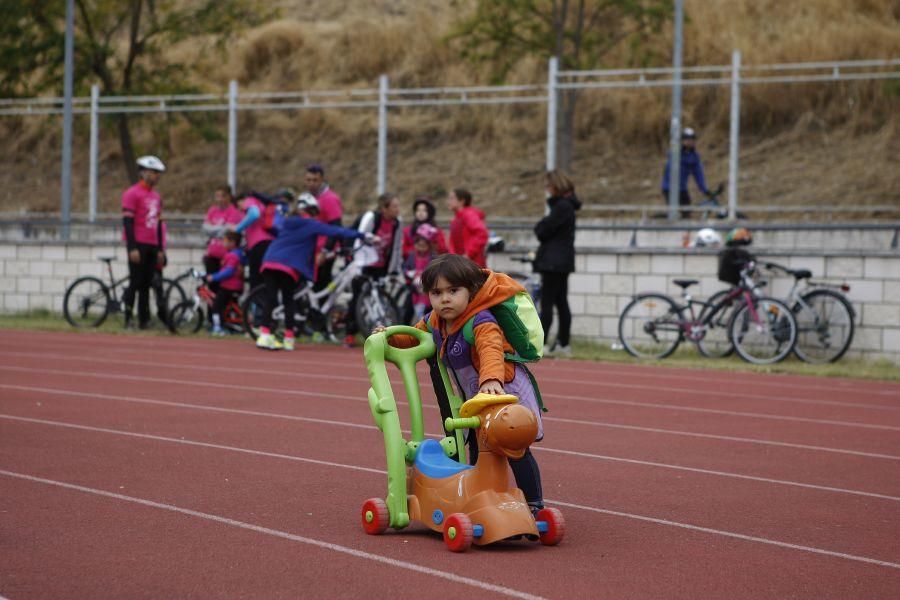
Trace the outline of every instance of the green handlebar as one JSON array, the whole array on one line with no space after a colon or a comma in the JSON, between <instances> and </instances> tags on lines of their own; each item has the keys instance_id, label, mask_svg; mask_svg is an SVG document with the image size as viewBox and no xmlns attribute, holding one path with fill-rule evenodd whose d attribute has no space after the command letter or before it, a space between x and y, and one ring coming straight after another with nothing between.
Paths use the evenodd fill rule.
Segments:
<instances>
[{"instance_id":1,"label":"green handlebar","mask_svg":"<svg viewBox=\"0 0 900 600\"><path fill-rule=\"evenodd\" d=\"M480 426L480 419L476 416L463 418L455 418L449 417L445 419L445 429L448 431L454 431L460 429L465 429L469 428L474 429Z\"/></svg>"}]
</instances>

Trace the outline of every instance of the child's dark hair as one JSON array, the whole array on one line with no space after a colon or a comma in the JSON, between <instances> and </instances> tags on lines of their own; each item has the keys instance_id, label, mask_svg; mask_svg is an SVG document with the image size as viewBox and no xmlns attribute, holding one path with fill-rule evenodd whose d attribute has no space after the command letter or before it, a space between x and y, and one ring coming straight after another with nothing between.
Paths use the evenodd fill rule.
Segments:
<instances>
[{"instance_id":1,"label":"child's dark hair","mask_svg":"<svg viewBox=\"0 0 900 600\"><path fill-rule=\"evenodd\" d=\"M487 276L481 268L472 260L463 256L452 254L443 254L431 261L422 273L421 280L424 291L428 294L437 284L437 280L442 277L452 286L466 288L472 298L486 281Z\"/></svg>"},{"instance_id":2,"label":"child's dark hair","mask_svg":"<svg viewBox=\"0 0 900 600\"><path fill-rule=\"evenodd\" d=\"M466 206L470 206L472 202L472 194L467 189L461 188L455 188L453 191L456 198Z\"/></svg>"},{"instance_id":3,"label":"child's dark hair","mask_svg":"<svg viewBox=\"0 0 900 600\"><path fill-rule=\"evenodd\" d=\"M240 247L242 240L242 234L236 231L229 231L224 231L223 238L232 241L235 245L235 247Z\"/></svg>"}]
</instances>

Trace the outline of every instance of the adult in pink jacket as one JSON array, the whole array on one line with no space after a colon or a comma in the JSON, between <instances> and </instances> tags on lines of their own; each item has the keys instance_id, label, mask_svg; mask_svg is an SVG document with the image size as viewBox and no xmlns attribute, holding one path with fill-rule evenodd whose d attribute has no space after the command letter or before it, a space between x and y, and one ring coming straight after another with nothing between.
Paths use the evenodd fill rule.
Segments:
<instances>
[{"instance_id":1,"label":"adult in pink jacket","mask_svg":"<svg viewBox=\"0 0 900 600\"><path fill-rule=\"evenodd\" d=\"M486 249L488 238L488 231L484 219L485 215L482 211L472 206L472 194L467 190L458 188L451 191L447 197L447 206L455 215L450 225L449 248L451 253L466 256L483 268L486 268Z\"/></svg>"}]
</instances>

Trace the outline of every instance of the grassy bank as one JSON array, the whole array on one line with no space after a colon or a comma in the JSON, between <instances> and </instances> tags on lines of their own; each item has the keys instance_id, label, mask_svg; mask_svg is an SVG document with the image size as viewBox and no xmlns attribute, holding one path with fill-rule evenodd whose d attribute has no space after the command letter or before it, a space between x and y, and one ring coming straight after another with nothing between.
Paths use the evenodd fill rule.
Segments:
<instances>
[{"instance_id":1,"label":"grassy bank","mask_svg":"<svg viewBox=\"0 0 900 600\"><path fill-rule=\"evenodd\" d=\"M788 374L821 377L838 377L894 381L900 381L900 367L886 360L867 360L856 358L845 358L834 364L822 365L811 365L792 357L775 365L763 366L751 365L734 356L724 359L707 359L700 356L690 348L682 348L667 359L659 361L638 361L622 350L611 350L608 344L577 340L573 344L573 359L630 364L645 364L673 368L706 369L740 372ZM127 331L122 328L120 320L110 319L99 328L89 330L72 328L62 316L48 311L35 311L9 315L0 315L0 331L7 329L74 333L86 333L99 332L111 334L149 337L156 336L172 336L169 332L160 326L143 331ZM215 339L233 342L246 340L241 336L234 335ZM208 334L201 332L196 334L180 336L185 338L208 339Z\"/></svg>"}]
</instances>

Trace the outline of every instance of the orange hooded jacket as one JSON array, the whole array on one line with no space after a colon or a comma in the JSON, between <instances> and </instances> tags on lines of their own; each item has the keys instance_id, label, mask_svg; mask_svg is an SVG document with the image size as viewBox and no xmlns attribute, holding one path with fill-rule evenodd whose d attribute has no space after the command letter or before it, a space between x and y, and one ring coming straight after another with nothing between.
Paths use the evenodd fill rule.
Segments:
<instances>
[{"instance_id":1,"label":"orange hooded jacket","mask_svg":"<svg viewBox=\"0 0 900 600\"><path fill-rule=\"evenodd\" d=\"M475 343L471 350L471 358L473 366L479 375L479 386L490 380L497 380L503 383L511 381L515 375L515 364L505 360L504 353L514 353L514 350L497 323L489 322L480 324L474 328ZM484 273L488 276L484 284L470 300L464 312L448 327L445 321L433 310L430 316L430 330L439 329L444 343L437 353L440 358L444 357L448 338L462 329L466 322L478 313L502 302L516 293L526 291L524 287L506 274L483 269ZM412 336L398 335L390 337L390 345L402 348L415 346L417 342ZM424 331L429 331L429 326L423 318L414 327Z\"/></svg>"}]
</instances>

